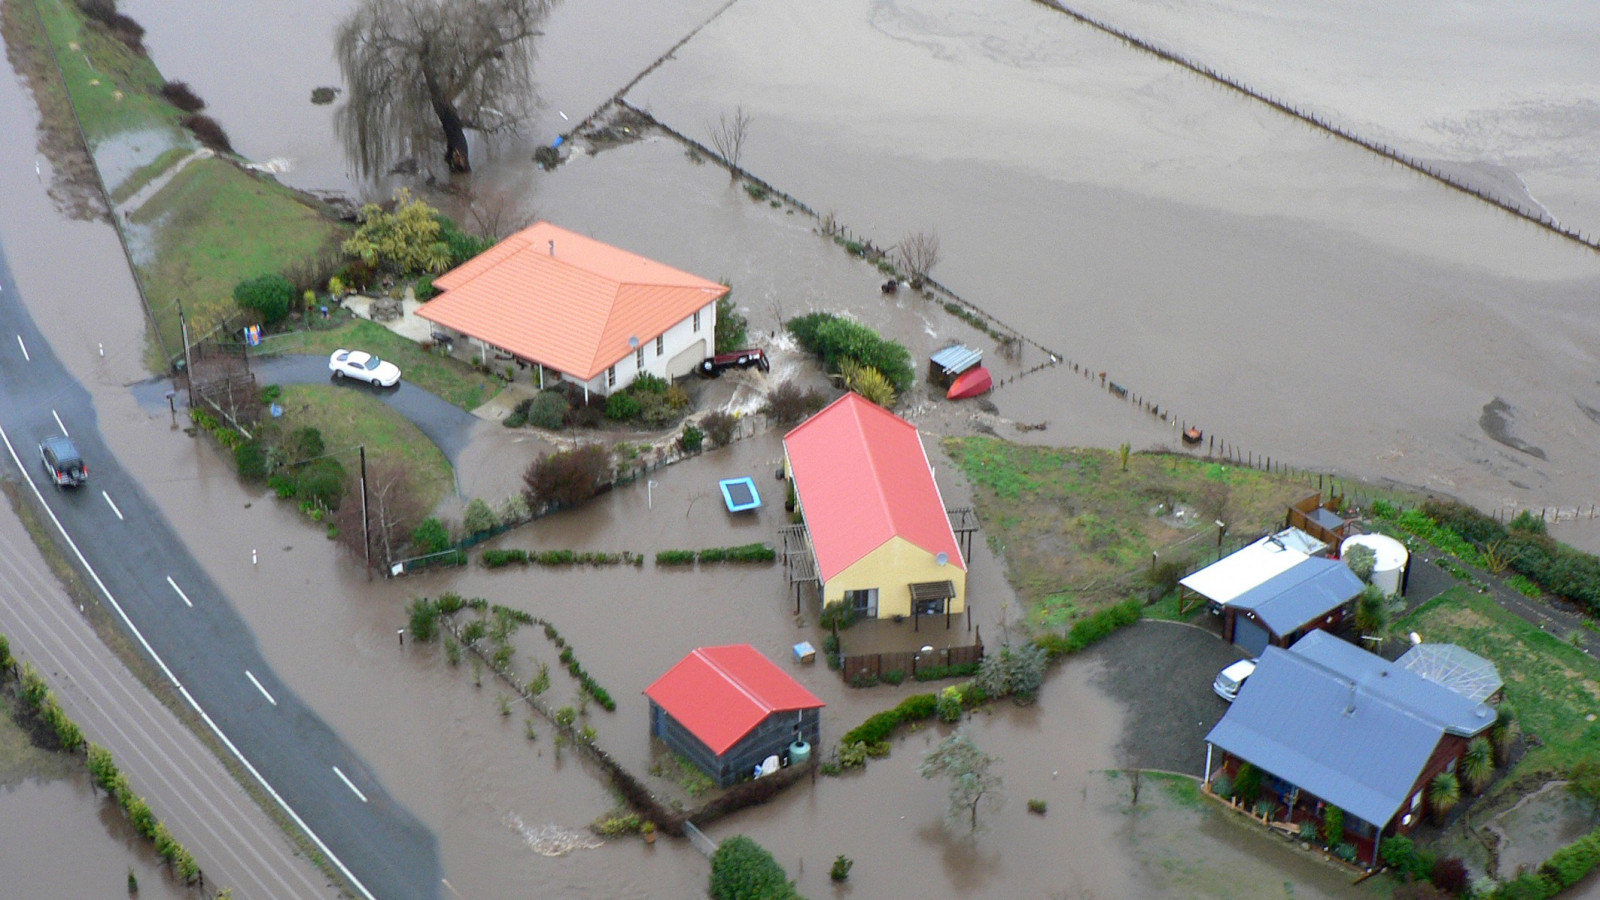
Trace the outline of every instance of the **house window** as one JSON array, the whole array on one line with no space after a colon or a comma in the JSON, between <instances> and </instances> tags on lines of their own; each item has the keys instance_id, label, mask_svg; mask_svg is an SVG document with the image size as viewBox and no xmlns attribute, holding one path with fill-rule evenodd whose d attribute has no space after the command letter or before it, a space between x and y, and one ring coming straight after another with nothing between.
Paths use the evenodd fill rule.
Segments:
<instances>
[{"instance_id":1,"label":"house window","mask_svg":"<svg viewBox=\"0 0 1600 900\"><path fill-rule=\"evenodd\" d=\"M847 590L844 594L844 601L847 607L867 618L876 618L878 602L878 589L867 589L865 590Z\"/></svg>"},{"instance_id":2,"label":"house window","mask_svg":"<svg viewBox=\"0 0 1600 900\"><path fill-rule=\"evenodd\" d=\"M643 347L641 347L636 350L636 369L640 371L644 371L645 361L644 363L645 355Z\"/></svg>"},{"instance_id":3,"label":"house window","mask_svg":"<svg viewBox=\"0 0 1600 900\"><path fill-rule=\"evenodd\" d=\"M655 352L658 357L664 354L664 335L658 335L655 340Z\"/></svg>"},{"instance_id":4,"label":"house window","mask_svg":"<svg viewBox=\"0 0 1600 900\"><path fill-rule=\"evenodd\" d=\"M1408 807L1409 810L1416 810L1420 808L1423 797L1423 791L1420 790L1411 797Z\"/></svg>"},{"instance_id":5,"label":"house window","mask_svg":"<svg viewBox=\"0 0 1600 900\"><path fill-rule=\"evenodd\" d=\"M945 599L939 598L937 599L921 600L917 601L914 612L918 615L933 615L945 612Z\"/></svg>"},{"instance_id":6,"label":"house window","mask_svg":"<svg viewBox=\"0 0 1600 900\"><path fill-rule=\"evenodd\" d=\"M616 369L614 365L607 369L607 388L613 388L616 384Z\"/></svg>"},{"instance_id":7,"label":"house window","mask_svg":"<svg viewBox=\"0 0 1600 900\"><path fill-rule=\"evenodd\" d=\"M693 332L699 332L701 327L701 312L697 309L693 314Z\"/></svg>"}]
</instances>

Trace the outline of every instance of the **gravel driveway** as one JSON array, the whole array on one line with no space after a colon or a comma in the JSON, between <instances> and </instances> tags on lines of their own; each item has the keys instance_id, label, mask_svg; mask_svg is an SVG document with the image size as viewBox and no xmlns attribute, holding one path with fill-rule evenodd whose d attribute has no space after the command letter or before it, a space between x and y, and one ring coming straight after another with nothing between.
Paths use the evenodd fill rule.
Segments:
<instances>
[{"instance_id":1,"label":"gravel driveway","mask_svg":"<svg viewBox=\"0 0 1600 900\"><path fill-rule=\"evenodd\" d=\"M1123 765L1201 775L1205 757L1204 737L1227 710L1227 704L1211 690L1216 673L1245 654L1202 627L1146 619L1111 636L1091 651L1103 664L1093 683L1123 705L1127 714L1118 753Z\"/></svg>"}]
</instances>

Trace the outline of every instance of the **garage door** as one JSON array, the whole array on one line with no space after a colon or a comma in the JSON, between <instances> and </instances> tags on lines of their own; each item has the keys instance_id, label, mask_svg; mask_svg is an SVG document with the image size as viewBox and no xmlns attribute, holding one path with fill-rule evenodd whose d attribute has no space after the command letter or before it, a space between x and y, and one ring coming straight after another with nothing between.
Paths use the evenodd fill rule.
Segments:
<instances>
[{"instance_id":1,"label":"garage door","mask_svg":"<svg viewBox=\"0 0 1600 900\"><path fill-rule=\"evenodd\" d=\"M1258 657L1269 643L1269 634L1265 627L1259 623L1248 619L1241 615L1235 619L1234 643L1252 657Z\"/></svg>"}]
</instances>

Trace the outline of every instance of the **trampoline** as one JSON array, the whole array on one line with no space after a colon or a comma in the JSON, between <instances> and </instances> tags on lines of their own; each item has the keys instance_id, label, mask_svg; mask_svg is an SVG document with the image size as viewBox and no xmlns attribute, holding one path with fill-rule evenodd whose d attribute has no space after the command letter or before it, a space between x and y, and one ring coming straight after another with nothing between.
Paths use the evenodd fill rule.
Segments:
<instances>
[{"instance_id":1,"label":"trampoline","mask_svg":"<svg viewBox=\"0 0 1600 900\"><path fill-rule=\"evenodd\" d=\"M747 477L720 480L719 485L729 513L752 511L761 506L761 500L752 477Z\"/></svg>"}]
</instances>

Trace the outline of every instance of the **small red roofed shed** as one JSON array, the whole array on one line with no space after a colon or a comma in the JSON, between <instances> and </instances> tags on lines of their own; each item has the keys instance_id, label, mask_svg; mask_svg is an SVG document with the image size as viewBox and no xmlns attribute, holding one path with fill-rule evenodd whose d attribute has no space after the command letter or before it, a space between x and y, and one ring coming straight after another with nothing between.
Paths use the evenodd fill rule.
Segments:
<instances>
[{"instance_id":1,"label":"small red roofed shed","mask_svg":"<svg viewBox=\"0 0 1600 900\"><path fill-rule=\"evenodd\" d=\"M651 732L726 787L750 775L769 755L787 759L788 748L798 740L815 747L820 739L820 711L824 703L749 644L697 648L643 691L650 700Z\"/></svg>"}]
</instances>

